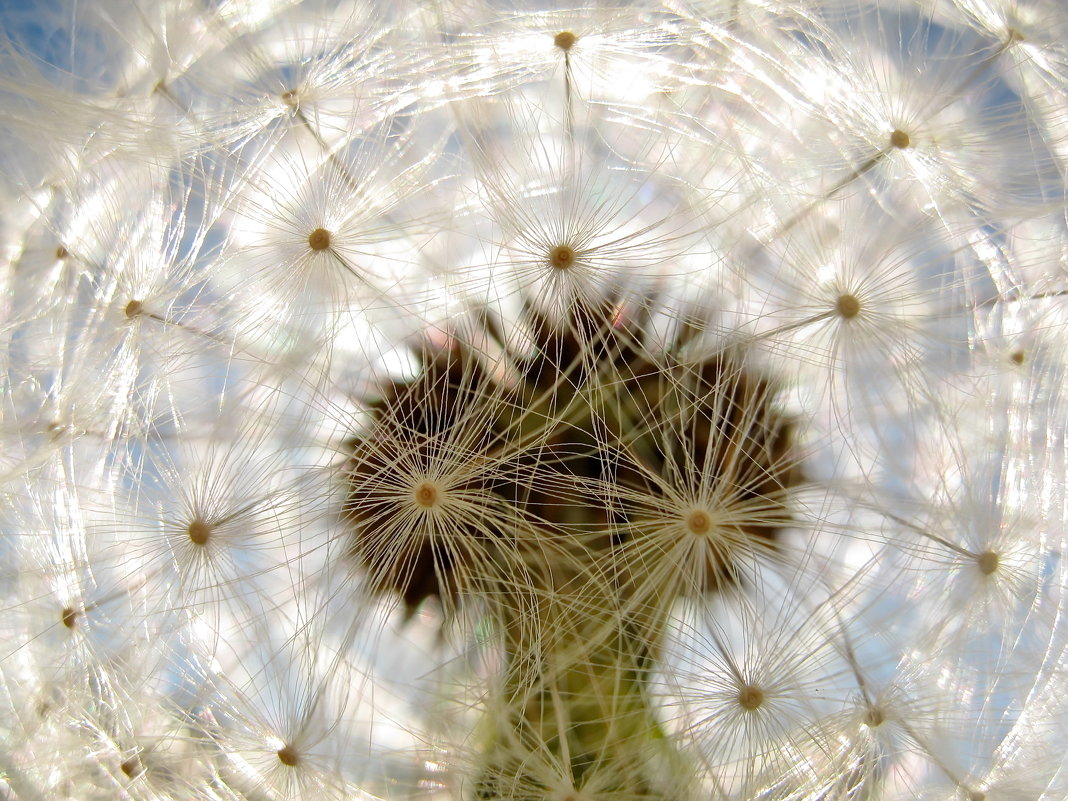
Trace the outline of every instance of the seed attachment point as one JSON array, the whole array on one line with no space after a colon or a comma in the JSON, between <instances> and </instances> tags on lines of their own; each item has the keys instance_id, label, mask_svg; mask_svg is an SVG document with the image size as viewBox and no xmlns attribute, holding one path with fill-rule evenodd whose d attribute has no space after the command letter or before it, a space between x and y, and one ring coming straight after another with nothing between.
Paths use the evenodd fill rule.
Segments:
<instances>
[{"instance_id":1,"label":"seed attachment point","mask_svg":"<svg viewBox=\"0 0 1068 801\"><path fill-rule=\"evenodd\" d=\"M127 319L133 319L141 315L144 311L144 307L142 302L136 299L128 302L124 309L124 313Z\"/></svg>"},{"instance_id":2,"label":"seed attachment point","mask_svg":"<svg viewBox=\"0 0 1068 801\"><path fill-rule=\"evenodd\" d=\"M1000 563L1000 557L996 552L988 550L978 555L977 560L978 567L981 573L988 576L993 574L998 570Z\"/></svg>"},{"instance_id":3,"label":"seed attachment point","mask_svg":"<svg viewBox=\"0 0 1068 801\"><path fill-rule=\"evenodd\" d=\"M311 232L308 237L308 245L314 251L321 251L330 247L331 243L331 233L325 229L320 227Z\"/></svg>"},{"instance_id":4,"label":"seed attachment point","mask_svg":"<svg viewBox=\"0 0 1068 801\"><path fill-rule=\"evenodd\" d=\"M687 530L692 534L696 536L702 536L707 534L712 528L712 519L708 512L702 509L695 509L687 517L685 522Z\"/></svg>"},{"instance_id":5,"label":"seed attachment point","mask_svg":"<svg viewBox=\"0 0 1068 801\"><path fill-rule=\"evenodd\" d=\"M863 721L866 726L870 728L875 728L881 725L885 722L885 714L878 706L870 706L865 714Z\"/></svg>"},{"instance_id":6,"label":"seed attachment point","mask_svg":"<svg viewBox=\"0 0 1068 801\"><path fill-rule=\"evenodd\" d=\"M763 705L765 701L765 694L760 688L754 685L747 685L740 690L738 697L738 701L744 710L750 712L754 711Z\"/></svg>"},{"instance_id":7,"label":"seed attachment point","mask_svg":"<svg viewBox=\"0 0 1068 801\"><path fill-rule=\"evenodd\" d=\"M203 547L207 544L211 536L211 527L203 521L199 520L194 520L187 526L187 533L190 539L195 545Z\"/></svg>"},{"instance_id":8,"label":"seed attachment point","mask_svg":"<svg viewBox=\"0 0 1068 801\"><path fill-rule=\"evenodd\" d=\"M558 32L554 37L554 46L567 53L574 45L578 38L576 34L570 31L565 31Z\"/></svg>"},{"instance_id":9,"label":"seed attachment point","mask_svg":"<svg viewBox=\"0 0 1068 801\"><path fill-rule=\"evenodd\" d=\"M839 295L836 301L835 308L836 313L844 319L854 319L860 312L861 308L861 304L859 300L855 295L848 293L844 293Z\"/></svg>"},{"instance_id":10,"label":"seed attachment point","mask_svg":"<svg viewBox=\"0 0 1068 801\"><path fill-rule=\"evenodd\" d=\"M290 745L285 745L277 750L276 754L280 762L287 767L296 767L300 762L300 756L296 749Z\"/></svg>"},{"instance_id":11,"label":"seed attachment point","mask_svg":"<svg viewBox=\"0 0 1068 801\"><path fill-rule=\"evenodd\" d=\"M891 147L898 149L905 149L909 147L911 143L911 139L909 134L899 129L895 129L890 135L889 140Z\"/></svg>"},{"instance_id":12,"label":"seed attachment point","mask_svg":"<svg viewBox=\"0 0 1068 801\"><path fill-rule=\"evenodd\" d=\"M557 245L549 252L549 261L553 268L560 270L565 270L573 266L577 260L577 255L575 251L571 246L565 245Z\"/></svg>"},{"instance_id":13,"label":"seed attachment point","mask_svg":"<svg viewBox=\"0 0 1068 801\"><path fill-rule=\"evenodd\" d=\"M414 498L418 506L426 508L430 508L436 505L440 502L440 493L437 487L432 483L428 481L424 481L414 490Z\"/></svg>"}]
</instances>

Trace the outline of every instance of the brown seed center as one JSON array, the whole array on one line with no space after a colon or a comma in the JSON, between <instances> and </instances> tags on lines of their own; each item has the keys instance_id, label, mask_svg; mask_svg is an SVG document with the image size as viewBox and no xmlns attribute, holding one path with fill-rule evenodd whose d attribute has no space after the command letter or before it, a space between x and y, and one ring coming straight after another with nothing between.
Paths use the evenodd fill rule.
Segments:
<instances>
[{"instance_id":1,"label":"brown seed center","mask_svg":"<svg viewBox=\"0 0 1068 801\"><path fill-rule=\"evenodd\" d=\"M277 750L276 754L280 762L288 767L294 767L300 763L300 756L296 749L289 745L285 745Z\"/></svg>"},{"instance_id":2,"label":"brown seed center","mask_svg":"<svg viewBox=\"0 0 1068 801\"><path fill-rule=\"evenodd\" d=\"M315 251L321 251L327 249L331 243L331 236L330 232L323 228L316 228L308 237L308 244L311 249Z\"/></svg>"},{"instance_id":3,"label":"brown seed center","mask_svg":"<svg viewBox=\"0 0 1068 801\"><path fill-rule=\"evenodd\" d=\"M567 245L558 245L551 250L549 256L550 263L554 268L562 270L569 268L574 265L576 258L576 254L573 248Z\"/></svg>"},{"instance_id":4,"label":"brown seed center","mask_svg":"<svg viewBox=\"0 0 1068 801\"><path fill-rule=\"evenodd\" d=\"M688 530L695 535L703 535L708 533L712 527L712 519L708 512L701 509L691 511L686 520L686 525Z\"/></svg>"},{"instance_id":5,"label":"brown seed center","mask_svg":"<svg viewBox=\"0 0 1068 801\"><path fill-rule=\"evenodd\" d=\"M837 298L835 307L838 315L845 319L852 319L859 314L861 307L859 299L854 295L846 293L841 295Z\"/></svg>"},{"instance_id":6,"label":"brown seed center","mask_svg":"<svg viewBox=\"0 0 1068 801\"><path fill-rule=\"evenodd\" d=\"M72 608L68 607L62 610L61 615L61 619L64 626L69 629L73 629L76 625L78 612Z\"/></svg>"},{"instance_id":7,"label":"brown seed center","mask_svg":"<svg viewBox=\"0 0 1068 801\"><path fill-rule=\"evenodd\" d=\"M195 545L202 546L206 545L210 538L211 534L211 527L206 523L200 520L195 520L187 526L187 533L190 539Z\"/></svg>"},{"instance_id":8,"label":"brown seed center","mask_svg":"<svg viewBox=\"0 0 1068 801\"><path fill-rule=\"evenodd\" d=\"M880 726L885 720L885 716L882 710L877 707L873 706L868 709L863 722L869 727L874 728Z\"/></svg>"},{"instance_id":9,"label":"brown seed center","mask_svg":"<svg viewBox=\"0 0 1068 801\"><path fill-rule=\"evenodd\" d=\"M436 486L428 481L423 481L416 489L414 495L417 504L426 508L434 506L439 501L439 492Z\"/></svg>"},{"instance_id":10,"label":"brown seed center","mask_svg":"<svg viewBox=\"0 0 1068 801\"><path fill-rule=\"evenodd\" d=\"M905 149L909 147L911 142L909 134L899 129L895 129L890 135L889 140L892 147L899 149Z\"/></svg>"},{"instance_id":11,"label":"brown seed center","mask_svg":"<svg viewBox=\"0 0 1068 801\"><path fill-rule=\"evenodd\" d=\"M999 554L988 550L978 556L977 561L980 572L986 575L990 575L997 571L1000 563Z\"/></svg>"},{"instance_id":12,"label":"brown seed center","mask_svg":"<svg viewBox=\"0 0 1068 801\"><path fill-rule=\"evenodd\" d=\"M141 315L144 309L143 304L140 300L131 300L126 306L124 311L125 315L129 320Z\"/></svg>"},{"instance_id":13,"label":"brown seed center","mask_svg":"<svg viewBox=\"0 0 1068 801\"><path fill-rule=\"evenodd\" d=\"M747 711L753 711L760 707L764 702L765 698L763 691L759 688L753 685L747 685L741 689L738 695L738 700L741 706Z\"/></svg>"},{"instance_id":14,"label":"brown seed center","mask_svg":"<svg viewBox=\"0 0 1068 801\"><path fill-rule=\"evenodd\" d=\"M577 35L570 31L561 31L554 36L554 45L563 51L567 52L573 47L577 40Z\"/></svg>"}]
</instances>

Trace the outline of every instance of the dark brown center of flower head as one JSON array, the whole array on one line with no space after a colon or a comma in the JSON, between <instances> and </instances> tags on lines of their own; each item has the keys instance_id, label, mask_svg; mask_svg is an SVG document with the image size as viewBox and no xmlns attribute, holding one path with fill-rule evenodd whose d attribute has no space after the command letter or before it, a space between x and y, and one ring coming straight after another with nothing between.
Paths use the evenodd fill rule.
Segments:
<instances>
[{"instance_id":1,"label":"dark brown center of flower head","mask_svg":"<svg viewBox=\"0 0 1068 801\"><path fill-rule=\"evenodd\" d=\"M709 593L738 581L737 563L774 548L778 533L791 523L785 495L800 480L793 457L792 423L776 408L772 382L745 369L741 357L722 351L683 366L650 352L639 337L643 320L622 321L618 299L598 305L577 303L563 320L528 310L529 347L515 356L506 334L490 325L469 340L457 334L445 345L429 337L422 350L414 378L385 382L369 405L367 421L349 442L348 493L342 512L350 528L349 553L374 592L399 594L410 614L428 596L454 603L473 591L552 592L586 571L608 576L596 563L628 564L612 573L619 599L640 597L654 604L676 592ZM696 553L688 564L657 564L649 554ZM715 539L711 547L688 543L679 549L668 539L682 535ZM573 263L574 250L562 245L552 252L553 263ZM703 487L701 497L717 498L715 511L685 498ZM450 486L450 504L443 504L443 486ZM720 530L721 515L731 523Z\"/></svg>"},{"instance_id":2,"label":"dark brown center of flower head","mask_svg":"<svg viewBox=\"0 0 1068 801\"><path fill-rule=\"evenodd\" d=\"M311 249L315 251L321 251L330 247L331 243L331 233L325 229L320 227L311 232L308 237L308 244Z\"/></svg>"},{"instance_id":3,"label":"dark brown center of flower head","mask_svg":"<svg viewBox=\"0 0 1068 801\"><path fill-rule=\"evenodd\" d=\"M573 47L577 40L577 35L570 31L565 30L558 33L554 36L554 46L565 52L569 51Z\"/></svg>"}]
</instances>

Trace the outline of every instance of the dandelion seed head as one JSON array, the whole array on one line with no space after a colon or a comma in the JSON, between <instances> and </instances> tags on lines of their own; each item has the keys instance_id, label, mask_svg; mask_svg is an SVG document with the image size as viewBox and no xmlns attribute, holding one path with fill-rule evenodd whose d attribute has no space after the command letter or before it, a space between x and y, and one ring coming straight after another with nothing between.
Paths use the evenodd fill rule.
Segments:
<instances>
[{"instance_id":1,"label":"dandelion seed head","mask_svg":"<svg viewBox=\"0 0 1068 801\"><path fill-rule=\"evenodd\" d=\"M547 8L537 3L176 3L130 15L101 0L64 13L1 10L0 311L0 496L0 744L5 789L17 797L152 798L404 798L584 801L1067 797L1059 665L1065 649L1065 304L1066 16L1055 1L644 3Z\"/></svg>"}]
</instances>

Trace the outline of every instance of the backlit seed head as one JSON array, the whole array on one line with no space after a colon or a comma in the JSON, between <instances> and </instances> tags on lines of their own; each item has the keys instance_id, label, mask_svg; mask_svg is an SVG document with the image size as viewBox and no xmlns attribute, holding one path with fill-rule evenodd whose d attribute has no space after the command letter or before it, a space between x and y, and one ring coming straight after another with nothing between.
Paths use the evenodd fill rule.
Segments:
<instances>
[{"instance_id":1,"label":"backlit seed head","mask_svg":"<svg viewBox=\"0 0 1068 801\"><path fill-rule=\"evenodd\" d=\"M738 700L743 709L750 712L754 711L763 705L765 701L765 694L760 688L754 685L747 685L739 691Z\"/></svg>"},{"instance_id":2,"label":"backlit seed head","mask_svg":"<svg viewBox=\"0 0 1068 801\"><path fill-rule=\"evenodd\" d=\"M891 147L898 149L905 149L909 147L911 143L911 140L909 134L899 129L895 129L890 135L889 140Z\"/></svg>"},{"instance_id":3,"label":"backlit seed head","mask_svg":"<svg viewBox=\"0 0 1068 801\"><path fill-rule=\"evenodd\" d=\"M985 575L991 575L997 571L1000 564L1000 560L999 556L996 552L988 550L978 555L977 560L979 571Z\"/></svg>"},{"instance_id":4,"label":"backlit seed head","mask_svg":"<svg viewBox=\"0 0 1068 801\"><path fill-rule=\"evenodd\" d=\"M557 245L549 252L549 262L555 269L564 270L573 266L577 259L576 253L574 249L567 245Z\"/></svg>"},{"instance_id":5,"label":"backlit seed head","mask_svg":"<svg viewBox=\"0 0 1068 801\"><path fill-rule=\"evenodd\" d=\"M203 521L199 520L195 520L187 525L187 533L190 539L194 544L202 547L207 544L211 536L211 527Z\"/></svg>"},{"instance_id":6,"label":"backlit seed head","mask_svg":"<svg viewBox=\"0 0 1068 801\"><path fill-rule=\"evenodd\" d=\"M570 31L565 31L558 32L554 37L554 46L565 52L569 51L573 47L577 40L577 35Z\"/></svg>"},{"instance_id":7,"label":"backlit seed head","mask_svg":"<svg viewBox=\"0 0 1068 801\"><path fill-rule=\"evenodd\" d=\"M125 307L124 312L127 319L132 319L142 314L144 310L143 302L135 299L128 302L128 303Z\"/></svg>"},{"instance_id":8,"label":"backlit seed head","mask_svg":"<svg viewBox=\"0 0 1068 801\"><path fill-rule=\"evenodd\" d=\"M314 251L321 251L330 247L331 243L331 233L325 229L320 227L311 232L308 237L308 245Z\"/></svg>"},{"instance_id":9,"label":"backlit seed head","mask_svg":"<svg viewBox=\"0 0 1068 801\"><path fill-rule=\"evenodd\" d=\"M835 306L835 310L838 315L844 319L854 319L860 312L861 308L861 304L859 300L854 294L844 293L837 298Z\"/></svg>"}]
</instances>

